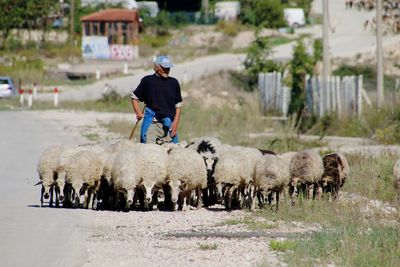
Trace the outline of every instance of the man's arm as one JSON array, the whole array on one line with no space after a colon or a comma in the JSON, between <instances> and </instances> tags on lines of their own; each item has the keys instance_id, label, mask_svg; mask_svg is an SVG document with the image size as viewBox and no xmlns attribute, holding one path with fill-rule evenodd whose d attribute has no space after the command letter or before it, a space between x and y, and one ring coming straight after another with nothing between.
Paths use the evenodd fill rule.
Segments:
<instances>
[{"instance_id":1,"label":"man's arm","mask_svg":"<svg viewBox=\"0 0 400 267\"><path fill-rule=\"evenodd\" d=\"M176 107L176 111L174 119L170 130L171 131L171 135L173 138L176 134L178 127L180 119L181 107Z\"/></svg>"},{"instance_id":2,"label":"man's arm","mask_svg":"<svg viewBox=\"0 0 400 267\"><path fill-rule=\"evenodd\" d=\"M139 100L137 99L132 98L132 105L138 121L142 119L144 115L143 114L140 109L139 104Z\"/></svg>"}]
</instances>

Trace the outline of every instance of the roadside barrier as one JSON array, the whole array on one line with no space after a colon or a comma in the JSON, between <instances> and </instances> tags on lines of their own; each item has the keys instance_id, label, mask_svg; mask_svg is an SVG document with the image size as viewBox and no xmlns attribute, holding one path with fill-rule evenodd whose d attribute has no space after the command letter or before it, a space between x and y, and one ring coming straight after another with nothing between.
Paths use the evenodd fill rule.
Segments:
<instances>
[{"instance_id":1,"label":"roadside barrier","mask_svg":"<svg viewBox=\"0 0 400 267\"><path fill-rule=\"evenodd\" d=\"M23 89L19 89L20 101L20 105L23 106L24 106L24 90Z\"/></svg>"},{"instance_id":2,"label":"roadside barrier","mask_svg":"<svg viewBox=\"0 0 400 267\"><path fill-rule=\"evenodd\" d=\"M33 99L36 100L37 100L37 85L38 84L34 83L33 88Z\"/></svg>"},{"instance_id":3,"label":"roadside barrier","mask_svg":"<svg viewBox=\"0 0 400 267\"><path fill-rule=\"evenodd\" d=\"M59 91L57 87L55 87L54 90L54 106L57 107L58 107L59 101Z\"/></svg>"},{"instance_id":4,"label":"roadside barrier","mask_svg":"<svg viewBox=\"0 0 400 267\"><path fill-rule=\"evenodd\" d=\"M28 106L29 108L32 107L33 97L32 93L33 95L33 91L31 88L28 92Z\"/></svg>"}]
</instances>

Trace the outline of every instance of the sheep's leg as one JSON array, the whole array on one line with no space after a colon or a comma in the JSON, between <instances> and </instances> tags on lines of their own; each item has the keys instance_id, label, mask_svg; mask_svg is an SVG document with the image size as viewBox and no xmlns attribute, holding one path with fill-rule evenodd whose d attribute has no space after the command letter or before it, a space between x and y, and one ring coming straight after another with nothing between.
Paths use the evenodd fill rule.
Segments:
<instances>
[{"instance_id":1,"label":"sheep's leg","mask_svg":"<svg viewBox=\"0 0 400 267\"><path fill-rule=\"evenodd\" d=\"M200 186L199 185L196 189L197 201L197 208L199 209L203 206L202 199L202 190Z\"/></svg>"},{"instance_id":2,"label":"sheep's leg","mask_svg":"<svg viewBox=\"0 0 400 267\"><path fill-rule=\"evenodd\" d=\"M292 207L294 204L295 206L295 200L294 200L296 193L296 187L291 184L289 184L288 191L288 192L291 202Z\"/></svg>"},{"instance_id":3,"label":"sheep's leg","mask_svg":"<svg viewBox=\"0 0 400 267\"><path fill-rule=\"evenodd\" d=\"M80 194L80 190L82 186L82 184L80 183L75 183L71 185L72 187L73 192L73 196L72 200L73 202L72 206L75 208L78 208L80 203L80 197L79 199Z\"/></svg>"},{"instance_id":4,"label":"sheep's leg","mask_svg":"<svg viewBox=\"0 0 400 267\"><path fill-rule=\"evenodd\" d=\"M93 209L95 198L95 189L92 187L87 190L88 192L88 201L87 205L88 207L86 208L90 209ZM96 205L97 207L97 204Z\"/></svg>"},{"instance_id":5,"label":"sheep's leg","mask_svg":"<svg viewBox=\"0 0 400 267\"><path fill-rule=\"evenodd\" d=\"M158 202L158 189L155 189L153 193L152 200L152 205L151 210L155 210L154 211L158 210L158 206L157 208Z\"/></svg>"},{"instance_id":6,"label":"sheep's leg","mask_svg":"<svg viewBox=\"0 0 400 267\"><path fill-rule=\"evenodd\" d=\"M44 200L43 199L45 190L43 185L42 184L41 190L40 205L40 207L43 207L43 204Z\"/></svg>"},{"instance_id":7,"label":"sheep's leg","mask_svg":"<svg viewBox=\"0 0 400 267\"><path fill-rule=\"evenodd\" d=\"M256 208L257 203L256 203L258 199L257 194L258 196L257 191L259 190L256 190L255 186L254 189L252 193L253 196L252 196L250 208L251 211L254 211Z\"/></svg>"},{"instance_id":8,"label":"sheep's leg","mask_svg":"<svg viewBox=\"0 0 400 267\"><path fill-rule=\"evenodd\" d=\"M55 188L55 194L56 202L56 206L58 209L60 205L59 204L59 200L60 190L58 186L53 187Z\"/></svg>"},{"instance_id":9,"label":"sheep's leg","mask_svg":"<svg viewBox=\"0 0 400 267\"><path fill-rule=\"evenodd\" d=\"M209 198L208 194L210 189L208 185L206 188L202 190L202 199L204 206L204 207L208 207L210 203L209 202Z\"/></svg>"},{"instance_id":10,"label":"sheep's leg","mask_svg":"<svg viewBox=\"0 0 400 267\"><path fill-rule=\"evenodd\" d=\"M235 188L236 187L232 186L228 188L227 188L225 192L225 206L227 210L231 210L232 208L232 194L235 189Z\"/></svg>"},{"instance_id":11,"label":"sheep's leg","mask_svg":"<svg viewBox=\"0 0 400 267\"><path fill-rule=\"evenodd\" d=\"M271 207L273 198L272 193L273 192L271 192L269 193L268 193L267 197L268 201L268 205L270 205Z\"/></svg>"},{"instance_id":12,"label":"sheep's leg","mask_svg":"<svg viewBox=\"0 0 400 267\"><path fill-rule=\"evenodd\" d=\"M49 189L50 194L49 201L49 206L52 207L53 205L53 193L54 189L53 186L50 186L50 191Z\"/></svg>"},{"instance_id":13,"label":"sheep's leg","mask_svg":"<svg viewBox=\"0 0 400 267\"><path fill-rule=\"evenodd\" d=\"M276 211L278 211L279 207L280 196L280 192L276 192Z\"/></svg>"}]
</instances>

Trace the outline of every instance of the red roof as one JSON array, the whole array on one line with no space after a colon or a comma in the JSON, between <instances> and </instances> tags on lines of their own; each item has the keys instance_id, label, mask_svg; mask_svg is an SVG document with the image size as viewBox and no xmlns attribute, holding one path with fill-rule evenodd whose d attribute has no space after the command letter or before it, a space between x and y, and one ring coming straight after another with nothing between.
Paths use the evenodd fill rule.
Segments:
<instances>
[{"instance_id":1,"label":"red roof","mask_svg":"<svg viewBox=\"0 0 400 267\"><path fill-rule=\"evenodd\" d=\"M131 10L127 9L107 9L109 10L105 10L88 15L81 18L81 21L84 22L94 21L95 22L122 22L120 21L129 22L137 22L138 20L138 13L136 9Z\"/></svg>"}]
</instances>

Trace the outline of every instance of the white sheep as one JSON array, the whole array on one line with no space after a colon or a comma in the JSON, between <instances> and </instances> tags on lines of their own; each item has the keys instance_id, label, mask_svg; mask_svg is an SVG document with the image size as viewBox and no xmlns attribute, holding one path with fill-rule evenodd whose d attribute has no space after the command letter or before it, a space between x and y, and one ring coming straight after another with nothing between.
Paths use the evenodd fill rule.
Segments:
<instances>
[{"instance_id":1,"label":"white sheep","mask_svg":"<svg viewBox=\"0 0 400 267\"><path fill-rule=\"evenodd\" d=\"M336 199L339 191L339 188L343 186L349 174L349 166L348 162L346 158L343 154L335 152L336 153L331 153L326 155L322 158L324 167L324 172L318 184L318 189L319 193L331 193L334 199Z\"/></svg>"},{"instance_id":2,"label":"white sheep","mask_svg":"<svg viewBox=\"0 0 400 267\"><path fill-rule=\"evenodd\" d=\"M393 169L393 173L395 178L393 185L396 192L397 197L396 195L397 202L399 202L400 204L400 158L399 161L398 159L394 165Z\"/></svg>"},{"instance_id":3,"label":"white sheep","mask_svg":"<svg viewBox=\"0 0 400 267\"><path fill-rule=\"evenodd\" d=\"M42 207L44 202L43 198L47 199L50 197L49 205L52 206L53 202L53 198L52 194L54 186L56 185L56 181L57 175L55 171L56 167L57 167L58 159L63 149L62 145L56 145L45 149L40 157L38 162L37 169L40 181L36 185L42 184L40 201ZM56 205L59 206L59 200L56 195Z\"/></svg>"},{"instance_id":4,"label":"white sheep","mask_svg":"<svg viewBox=\"0 0 400 267\"><path fill-rule=\"evenodd\" d=\"M78 207L79 203L83 203L83 208L92 208L93 202L100 185L100 180L102 173L104 164L99 154L89 151L79 151L72 157L68 160L65 166L65 182L71 185L72 189L72 199L74 207Z\"/></svg>"},{"instance_id":5,"label":"white sheep","mask_svg":"<svg viewBox=\"0 0 400 267\"><path fill-rule=\"evenodd\" d=\"M293 156L290 162L289 167L291 177L289 187L289 193L291 197L292 197L300 191L303 191L305 197L309 198L311 189L312 191L313 189L315 194L316 190L316 185L320 179L323 173L323 163L320 155L316 152L312 150L306 150L299 152Z\"/></svg>"},{"instance_id":6,"label":"white sheep","mask_svg":"<svg viewBox=\"0 0 400 267\"><path fill-rule=\"evenodd\" d=\"M56 167L55 171L58 177L57 180L57 186L60 190L60 198L63 198L63 192L66 191L66 193L70 194L69 189L70 189L68 185L65 185L66 179L66 170L68 166L69 162L73 162L76 154L85 151L96 154L97 159L100 161L103 166L102 168L103 170L107 158L107 154L105 148L100 144L94 144L96 145L88 144L82 145L71 145L63 146L63 149L58 159L57 167ZM68 207L71 203L71 199L66 197L64 203ZM62 190L65 188L67 190Z\"/></svg>"},{"instance_id":7,"label":"white sheep","mask_svg":"<svg viewBox=\"0 0 400 267\"><path fill-rule=\"evenodd\" d=\"M272 194L276 193L276 207L278 210L279 198L280 193L284 190L285 186L289 183L290 177L289 169L287 163L278 156L270 154L266 154L257 161L255 173L254 184L256 194L263 198L267 195L269 204L271 204L272 198ZM255 210L256 196L254 193L252 205L251 209Z\"/></svg>"},{"instance_id":8,"label":"white sheep","mask_svg":"<svg viewBox=\"0 0 400 267\"><path fill-rule=\"evenodd\" d=\"M138 158L138 165L140 168L140 173L141 181L139 187L143 190L144 194L144 209L146 210L154 207L149 205L151 202L154 206L157 198L158 188L160 188L165 181L167 174L167 150L159 145L153 144L140 144L135 147L134 150ZM153 194L153 188L154 190L154 198L152 202Z\"/></svg>"},{"instance_id":9,"label":"white sheep","mask_svg":"<svg viewBox=\"0 0 400 267\"><path fill-rule=\"evenodd\" d=\"M112 172L112 168L114 164L115 159L119 152L134 149L138 144L131 141L123 139L124 140L119 140L115 142L109 143L103 146L106 152L106 158L104 166L103 171L100 189L100 197L102 201L101 206L102 209L108 208L111 203L109 203L112 199L109 198L113 193L113 186L111 180Z\"/></svg>"},{"instance_id":10,"label":"white sheep","mask_svg":"<svg viewBox=\"0 0 400 267\"><path fill-rule=\"evenodd\" d=\"M171 199L172 203L176 203L179 193L179 189L182 189L180 202L182 205L182 210L186 210L187 206L186 203L190 196L190 191L195 190L197 198L197 207L201 208L201 191L207 187L207 173L202 156L195 151L191 149L175 147L168 151L167 179L166 183L169 188L168 192L164 192L165 195L168 195L170 189Z\"/></svg>"},{"instance_id":11,"label":"white sheep","mask_svg":"<svg viewBox=\"0 0 400 267\"><path fill-rule=\"evenodd\" d=\"M125 151L117 152L115 159L113 163L111 175L111 183L117 195L114 200L119 203L120 199L119 194L123 195L125 202L125 209L128 210L132 207L135 189L137 185L141 182L139 162L139 159L136 152L132 150L127 150ZM118 203L116 206L120 206Z\"/></svg>"},{"instance_id":12,"label":"white sheep","mask_svg":"<svg viewBox=\"0 0 400 267\"><path fill-rule=\"evenodd\" d=\"M262 153L258 149L236 146L223 145L221 151L218 162L215 168L215 180L218 190L218 194L224 196L225 200L225 205L227 209L232 209L232 196L235 194L241 206L244 204L245 198L249 197L251 192L255 190L247 188L251 185L255 172L255 166L259 158L262 157Z\"/></svg>"}]
</instances>

